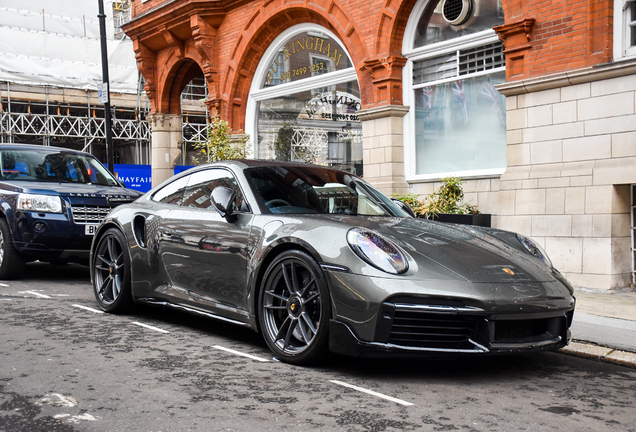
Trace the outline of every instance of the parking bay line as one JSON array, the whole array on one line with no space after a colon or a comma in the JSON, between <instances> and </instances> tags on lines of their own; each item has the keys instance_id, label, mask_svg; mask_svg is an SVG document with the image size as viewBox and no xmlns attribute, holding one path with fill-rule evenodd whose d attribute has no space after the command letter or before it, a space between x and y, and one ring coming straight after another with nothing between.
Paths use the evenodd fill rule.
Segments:
<instances>
[{"instance_id":1,"label":"parking bay line","mask_svg":"<svg viewBox=\"0 0 636 432\"><path fill-rule=\"evenodd\" d=\"M165 330L155 327L142 323L134 321L130 323L146 328L159 332L164 333L170 333L169 331Z\"/></svg>"},{"instance_id":2,"label":"parking bay line","mask_svg":"<svg viewBox=\"0 0 636 432\"><path fill-rule=\"evenodd\" d=\"M409 402L386 395L370 390L364 388L349 384L336 380L330 380L332 383L352 389L384 399L400 404L408 406L415 405Z\"/></svg>"},{"instance_id":3,"label":"parking bay line","mask_svg":"<svg viewBox=\"0 0 636 432\"><path fill-rule=\"evenodd\" d=\"M25 294L30 294L38 297L47 299L51 299L53 297L47 296L49 295L42 294L32 291L22 291L18 293Z\"/></svg>"},{"instance_id":4,"label":"parking bay line","mask_svg":"<svg viewBox=\"0 0 636 432\"><path fill-rule=\"evenodd\" d=\"M100 314L104 313L103 311L92 308L85 306L77 304L74 304L71 306L82 309L96 313L100 313Z\"/></svg>"},{"instance_id":5,"label":"parking bay line","mask_svg":"<svg viewBox=\"0 0 636 432\"><path fill-rule=\"evenodd\" d=\"M231 353L240 356L246 357L257 361L264 362L269 362L269 360L265 359L252 355L244 353L217 345L212 346L212 347L217 349Z\"/></svg>"}]
</instances>

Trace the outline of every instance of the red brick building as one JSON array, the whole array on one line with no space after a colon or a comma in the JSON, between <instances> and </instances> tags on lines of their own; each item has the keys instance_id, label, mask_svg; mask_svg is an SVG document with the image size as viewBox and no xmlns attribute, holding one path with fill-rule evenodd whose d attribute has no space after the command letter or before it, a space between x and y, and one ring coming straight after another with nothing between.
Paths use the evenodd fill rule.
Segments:
<instances>
[{"instance_id":1,"label":"red brick building","mask_svg":"<svg viewBox=\"0 0 636 432\"><path fill-rule=\"evenodd\" d=\"M181 122L180 91L195 77L204 75L208 88L207 108L251 136L254 157L303 160L332 165L361 174L386 193L431 193L440 179L453 174L466 180L467 200L494 216L495 226L527 233L542 242L557 265L575 285L604 289L628 286L633 274L632 186L636 181L636 1L620 0L558 2L506 0L310 0L296 1L274 0L134 0L133 21L124 28L134 43L137 60L151 104L153 183L168 177L180 151Z\"/></svg>"}]
</instances>

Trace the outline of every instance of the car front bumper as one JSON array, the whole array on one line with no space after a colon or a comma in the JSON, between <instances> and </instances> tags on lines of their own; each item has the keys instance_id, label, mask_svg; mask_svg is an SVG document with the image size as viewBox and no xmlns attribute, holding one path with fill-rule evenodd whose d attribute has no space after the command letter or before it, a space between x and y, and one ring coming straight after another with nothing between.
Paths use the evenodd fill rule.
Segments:
<instances>
[{"instance_id":1,"label":"car front bumper","mask_svg":"<svg viewBox=\"0 0 636 432\"><path fill-rule=\"evenodd\" d=\"M356 356L365 355L397 354L423 356L436 354L485 354L542 351L557 349L567 345L571 337L569 331L575 307L575 300L568 287L559 281L516 283L474 283L459 281L422 281L394 278L372 278L346 273L330 273L333 316L330 326L330 349L334 352Z\"/></svg>"}]
</instances>

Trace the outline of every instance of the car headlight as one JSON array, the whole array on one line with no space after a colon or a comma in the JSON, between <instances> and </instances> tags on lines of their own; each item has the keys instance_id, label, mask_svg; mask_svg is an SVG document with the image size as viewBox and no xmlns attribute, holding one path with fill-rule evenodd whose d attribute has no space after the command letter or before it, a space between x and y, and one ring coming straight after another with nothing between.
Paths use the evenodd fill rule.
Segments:
<instances>
[{"instance_id":1,"label":"car headlight","mask_svg":"<svg viewBox=\"0 0 636 432\"><path fill-rule=\"evenodd\" d=\"M347 234L347 242L355 253L366 262L379 269L385 272L393 274L402 274L408 270L408 262L404 254L399 248L386 238L372 231L360 228L351 228Z\"/></svg>"},{"instance_id":2,"label":"car headlight","mask_svg":"<svg viewBox=\"0 0 636 432\"><path fill-rule=\"evenodd\" d=\"M17 206L17 210L56 213L62 213L62 204L59 196L23 194L19 194L18 199Z\"/></svg>"},{"instance_id":3,"label":"car headlight","mask_svg":"<svg viewBox=\"0 0 636 432\"><path fill-rule=\"evenodd\" d=\"M536 243L532 238L524 236L519 234L515 234L520 243L524 246L526 250L536 257L542 260L544 263L550 267L553 267L552 263L543 248Z\"/></svg>"}]
</instances>

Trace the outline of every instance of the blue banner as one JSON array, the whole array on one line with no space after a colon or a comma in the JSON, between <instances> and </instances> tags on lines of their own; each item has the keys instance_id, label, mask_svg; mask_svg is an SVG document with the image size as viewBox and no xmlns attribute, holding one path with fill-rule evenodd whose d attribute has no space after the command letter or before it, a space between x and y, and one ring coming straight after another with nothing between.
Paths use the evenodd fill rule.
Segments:
<instances>
[{"instance_id":1,"label":"blue banner","mask_svg":"<svg viewBox=\"0 0 636 432\"><path fill-rule=\"evenodd\" d=\"M126 185L127 188L136 190L146 193L152 188L152 174L151 165L114 164L114 173L118 180ZM193 167L189 166L177 165L174 169L174 175Z\"/></svg>"}]
</instances>

